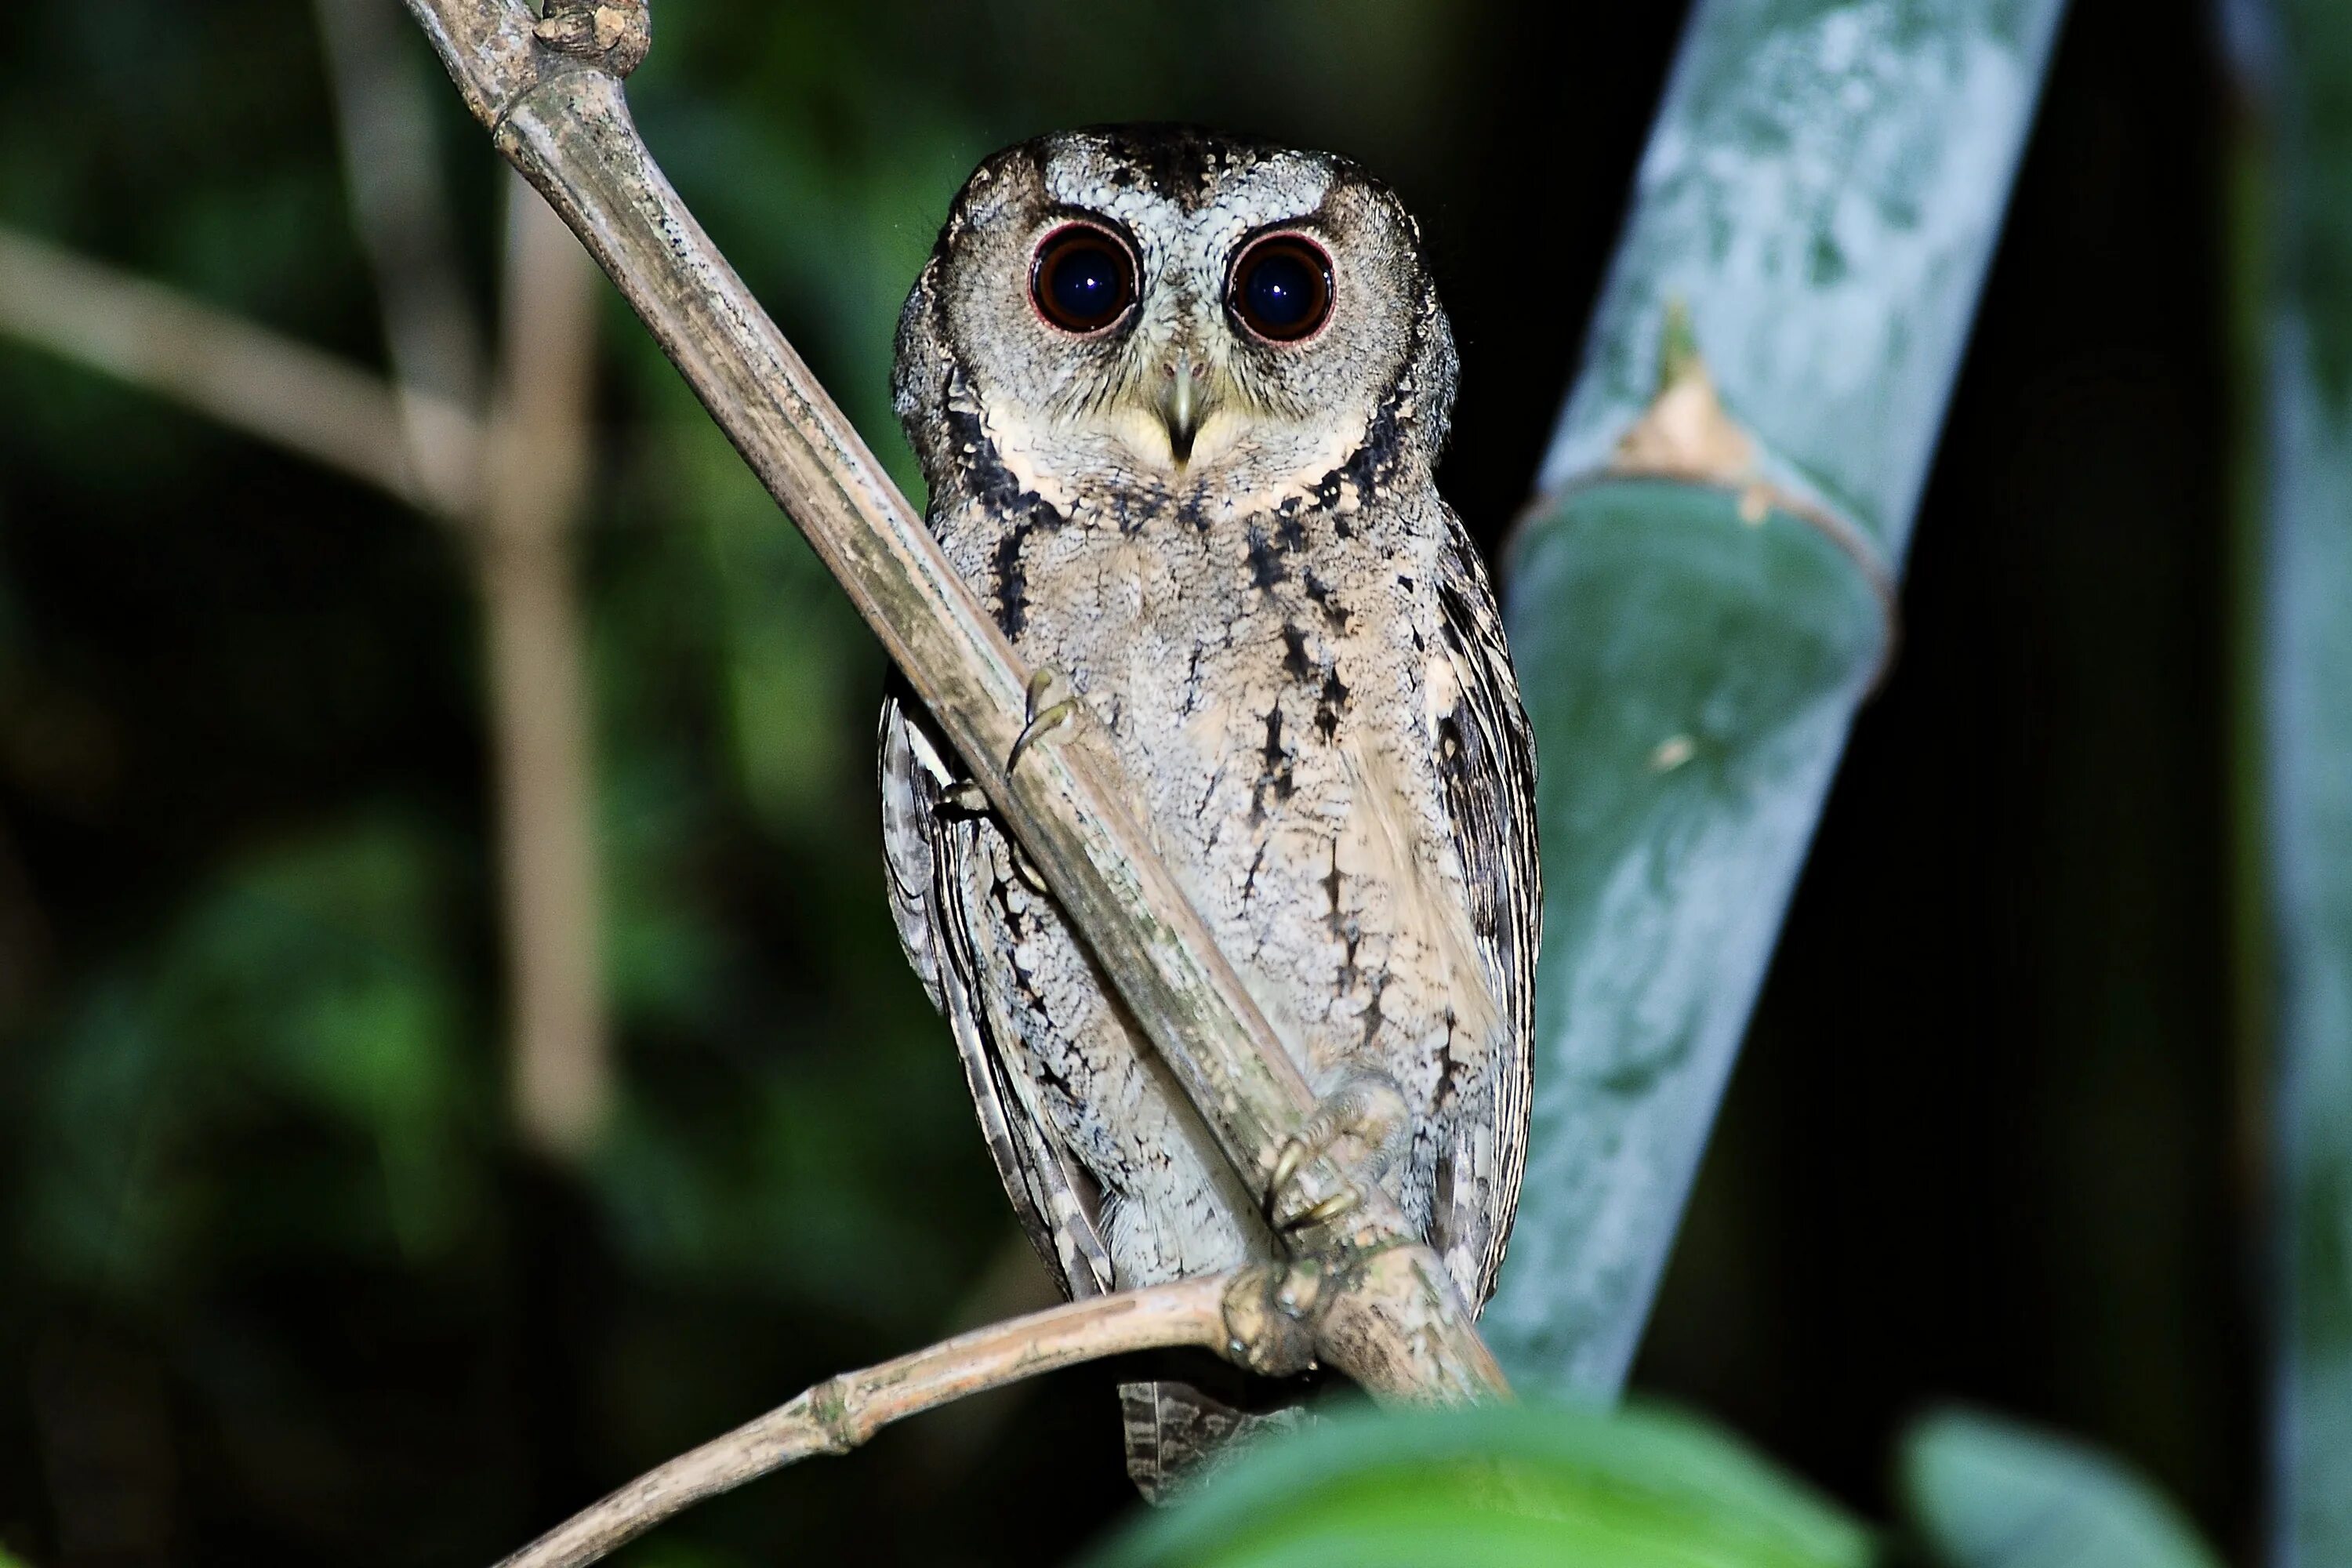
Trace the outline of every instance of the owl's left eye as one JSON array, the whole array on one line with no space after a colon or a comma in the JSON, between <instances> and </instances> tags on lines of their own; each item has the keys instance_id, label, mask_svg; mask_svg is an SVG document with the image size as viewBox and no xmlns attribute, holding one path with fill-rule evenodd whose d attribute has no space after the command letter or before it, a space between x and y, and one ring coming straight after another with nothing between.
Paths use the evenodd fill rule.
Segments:
<instances>
[{"instance_id":1,"label":"owl's left eye","mask_svg":"<svg viewBox=\"0 0 2352 1568\"><path fill-rule=\"evenodd\" d=\"M1313 335L1329 316L1333 291L1329 258L1318 244L1296 233L1275 233L1249 244L1234 264L1228 291L1229 309L1252 333L1277 343L1297 342Z\"/></svg>"},{"instance_id":2,"label":"owl's left eye","mask_svg":"<svg viewBox=\"0 0 2352 1568\"><path fill-rule=\"evenodd\" d=\"M1073 333L1090 334L1108 327L1130 306L1135 295L1135 268L1126 247L1108 230L1088 223L1073 222L1047 236L1038 247L1032 268L1031 290L1039 312L1053 324Z\"/></svg>"}]
</instances>

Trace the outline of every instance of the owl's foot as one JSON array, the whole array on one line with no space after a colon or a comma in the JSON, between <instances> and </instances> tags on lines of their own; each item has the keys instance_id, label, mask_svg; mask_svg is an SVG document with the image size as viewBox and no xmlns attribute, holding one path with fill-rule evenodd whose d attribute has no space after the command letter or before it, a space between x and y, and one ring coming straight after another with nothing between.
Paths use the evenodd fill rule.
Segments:
<instances>
[{"instance_id":1,"label":"owl's foot","mask_svg":"<svg viewBox=\"0 0 2352 1568\"><path fill-rule=\"evenodd\" d=\"M1300 1173L1321 1155L1335 1155L1360 1181L1379 1182L1402 1152L1410 1130L1411 1113L1403 1094L1391 1078L1374 1071L1353 1072L1320 1104L1299 1133L1285 1142L1274 1164L1265 1198L1265 1219L1275 1230L1285 1235L1340 1217L1362 1204L1363 1193L1351 1184L1317 1201L1301 1205L1292 1187Z\"/></svg>"},{"instance_id":2,"label":"owl's foot","mask_svg":"<svg viewBox=\"0 0 2352 1568\"><path fill-rule=\"evenodd\" d=\"M1067 722L1076 710L1077 702L1074 697L1045 706L1042 706L1056 677L1050 668L1039 668L1031 677L1026 689L1025 723L1008 753L1006 771L1009 776L1014 771L1029 748L1051 731Z\"/></svg>"}]
</instances>

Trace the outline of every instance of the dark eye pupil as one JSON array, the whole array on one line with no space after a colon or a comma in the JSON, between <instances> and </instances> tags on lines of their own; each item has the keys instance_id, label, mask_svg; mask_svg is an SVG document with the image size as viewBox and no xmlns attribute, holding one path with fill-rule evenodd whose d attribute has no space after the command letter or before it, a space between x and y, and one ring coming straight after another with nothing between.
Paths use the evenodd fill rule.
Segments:
<instances>
[{"instance_id":1,"label":"dark eye pupil","mask_svg":"<svg viewBox=\"0 0 2352 1568\"><path fill-rule=\"evenodd\" d=\"M1243 255L1233 279L1230 304L1244 325L1261 337L1277 342L1296 342L1308 337L1320 327L1330 310L1332 296L1328 261L1319 247L1297 237L1277 235L1260 241Z\"/></svg>"},{"instance_id":2,"label":"dark eye pupil","mask_svg":"<svg viewBox=\"0 0 2352 1568\"><path fill-rule=\"evenodd\" d=\"M1118 268L1114 258L1098 247L1086 246L1070 248L1058 258L1050 280L1056 303L1071 317L1094 318L1105 314L1115 303L1120 291Z\"/></svg>"},{"instance_id":3,"label":"dark eye pupil","mask_svg":"<svg viewBox=\"0 0 2352 1568\"><path fill-rule=\"evenodd\" d=\"M1294 330L1306 321L1314 308L1318 281L1306 259L1294 252L1283 250L1269 253L1255 263L1244 283L1245 303L1252 316L1267 327L1281 330Z\"/></svg>"},{"instance_id":4,"label":"dark eye pupil","mask_svg":"<svg viewBox=\"0 0 2352 1568\"><path fill-rule=\"evenodd\" d=\"M1131 289L1128 261L1108 239L1081 229L1050 243L1039 265L1036 286L1039 305L1052 321L1068 330L1079 331L1094 331L1114 321L1128 306Z\"/></svg>"}]
</instances>

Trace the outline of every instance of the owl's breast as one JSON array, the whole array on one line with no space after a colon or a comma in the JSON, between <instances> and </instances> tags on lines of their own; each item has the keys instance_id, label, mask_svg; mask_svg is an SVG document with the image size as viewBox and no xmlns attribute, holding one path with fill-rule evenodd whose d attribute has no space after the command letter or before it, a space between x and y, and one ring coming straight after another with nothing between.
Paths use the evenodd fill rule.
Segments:
<instances>
[{"instance_id":1,"label":"owl's breast","mask_svg":"<svg viewBox=\"0 0 2352 1568\"><path fill-rule=\"evenodd\" d=\"M1451 680L1441 658L1431 532L1410 510L1274 513L1205 527L1171 511L1135 526L971 510L940 529L958 566L995 606L1024 658L1068 678L1123 764L1156 846L1311 1079L1326 1087L1351 1066L1376 1066L1433 1115L1450 1071L1486 1048L1497 1013L1472 933L1460 858L1446 825L1433 692Z\"/></svg>"}]
</instances>

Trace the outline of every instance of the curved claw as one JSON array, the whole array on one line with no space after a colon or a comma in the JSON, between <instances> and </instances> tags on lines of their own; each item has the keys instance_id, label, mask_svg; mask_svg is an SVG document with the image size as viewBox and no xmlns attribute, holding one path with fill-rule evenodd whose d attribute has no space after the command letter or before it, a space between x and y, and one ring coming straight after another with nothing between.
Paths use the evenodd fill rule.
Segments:
<instances>
[{"instance_id":1,"label":"curved claw","mask_svg":"<svg viewBox=\"0 0 2352 1568\"><path fill-rule=\"evenodd\" d=\"M1269 1213L1279 1194L1287 1186L1308 1158L1311 1152L1307 1143L1301 1138L1292 1137L1280 1147L1267 1186L1266 1207Z\"/></svg>"},{"instance_id":2,"label":"curved claw","mask_svg":"<svg viewBox=\"0 0 2352 1568\"><path fill-rule=\"evenodd\" d=\"M1074 697L1041 709L1040 705L1056 678L1051 668L1041 668L1033 673L1026 687L1026 721L1009 752L1006 765L1007 775L1013 773L1030 747L1055 729L1067 722L1076 710L1077 703Z\"/></svg>"},{"instance_id":3,"label":"curved claw","mask_svg":"<svg viewBox=\"0 0 2352 1568\"><path fill-rule=\"evenodd\" d=\"M1076 700L1066 700L1054 705L1029 721L1015 741L1008 755L1006 767L1008 774L1013 772L1029 748L1051 731L1066 722L1076 711Z\"/></svg>"},{"instance_id":4,"label":"curved claw","mask_svg":"<svg viewBox=\"0 0 2352 1568\"><path fill-rule=\"evenodd\" d=\"M1287 1234L1342 1216L1356 1208L1361 1202L1361 1194L1351 1186L1332 1194L1297 1214L1287 1216L1277 1224L1276 1230Z\"/></svg>"},{"instance_id":5,"label":"curved claw","mask_svg":"<svg viewBox=\"0 0 2352 1568\"><path fill-rule=\"evenodd\" d=\"M1299 1172L1317 1156L1337 1152L1352 1162L1356 1180L1379 1183L1397 1158L1410 1128L1410 1112L1401 1090L1385 1074L1359 1069L1351 1072L1318 1106L1296 1135L1286 1141L1277 1152L1265 1187L1263 1213L1271 1228L1282 1235L1344 1215L1362 1202L1360 1191L1347 1187L1292 1215L1279 1213Z\"/></svg>"}]
</instances>

